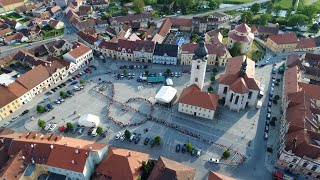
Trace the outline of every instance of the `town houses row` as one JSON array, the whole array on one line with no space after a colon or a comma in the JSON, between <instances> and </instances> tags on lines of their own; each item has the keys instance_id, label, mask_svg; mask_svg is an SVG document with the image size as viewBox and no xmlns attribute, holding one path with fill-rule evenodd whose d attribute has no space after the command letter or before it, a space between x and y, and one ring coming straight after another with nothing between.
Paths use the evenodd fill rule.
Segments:
<instances>
[{"instance_id":1,"label":"town houses row","mask_svg":"<svg viewBox=\"0 0 320 180\"><path fill-rule=\"evenodd\" d=\"M59 40L59 41L37 47L34 49L28 50L22 50L4 57L0 59L1 66L5 69L10 65L18 64L22 65L25 69L29 69L26 73L13 71L6 73L0 75L1 82L0 89L0 120L6 117L34 98L35 97L56 84L60 83L71 73L87 64L93 60L93 54L91 49L80 43L75 43L73 44L64 40ZM54 56L62 55L63 59Z\"/></svg>"},{"instance_id":2,"label":"town houses row","mask_svg":"<svg viewBox=\"0 0 320 180\"><path fill-rule=\"evenodd\" d=\"M0 169L0 179L39 179L39 177L45 177L48 179L65 179L82 180L114 179L129 180L138 179L142 177L149 180L162 179L194 180L196 176L196 169L187 165L174 161L162 156L157 159L151 159L149 154L132 150L113 147L103 143L96 142L67 137L55 134L44 134L37 132L17 133L10 129L2 129L0 132L0 154L1 158ZM216 172L209 171L207 178L209 180L233 180L235 179ZM154 164L149 167L153 167L147 175L143 168L144 162L149 165Z\"/></svg>"}]
</instances>

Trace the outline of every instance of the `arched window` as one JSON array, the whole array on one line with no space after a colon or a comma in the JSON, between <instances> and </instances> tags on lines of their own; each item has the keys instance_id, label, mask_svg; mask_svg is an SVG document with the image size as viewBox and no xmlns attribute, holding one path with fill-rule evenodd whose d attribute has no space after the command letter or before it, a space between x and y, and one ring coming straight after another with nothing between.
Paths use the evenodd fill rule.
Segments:
<instances>
[{"instance_id":1,"label":"arched window","mask_svg":"<svg viewBox=\"0 0 320 180\"><path fill-rule=\"evenodd\" d=\"M235 103L236 104L238 104L239 98L239 96L236 96Z\"/></svg>"},{"instance_id":2,"label":"arched window","mask_svg":"<svg viewBox=\"0 0 320 180\"><path fill-rule=\"evenodd\" d=\"M226 94L228 89L228 87L224 87L223 94Z\"/></svg>"},{"instance_id":3,"label":"arched window","mask_svg":"<svg viewBox=\"0 0 320 180\"><path fill-rule=\"evenodd\" d=\"M251 99L252 93L252 91L249 91L248 98L249 99Z\"/></svg>"},{"instance_id":4,"label":"arched window","mask_svg":"<svg viewBox=\"0 0 320 180\"><path fill-rule=\"evenodd\" d=\"M195 78L195 82L198 82L198 78Z\"/></svg>"},{"instance_id":5,"label":"arched window","mask_svg":"<svg viewBox=\"0 0 320 180\"><path fill-rule=\"evenodd\" d=\"M200 68L198 64L197 67L198 70Z\"/></svg>"},{"instance_id":6,"label":"arched window","mask_svg":"<svg viewBox=\"0 0 320 180\"><path fill-rule=\"evenodd\" d=\"M232 102L233 98L233 93L232 93L230 98L230 102Z\"/></svg>"},{"instance_id":7,"label":"arched window","mask_svg":"<svg viewBox=\"0 0 320 180\"><path fill-rule=\"evenodd\" d=\"M318 166L317 165L313 165L312 169L310 170L315 171L316 170Z\"/></svg>"}]
</instances>

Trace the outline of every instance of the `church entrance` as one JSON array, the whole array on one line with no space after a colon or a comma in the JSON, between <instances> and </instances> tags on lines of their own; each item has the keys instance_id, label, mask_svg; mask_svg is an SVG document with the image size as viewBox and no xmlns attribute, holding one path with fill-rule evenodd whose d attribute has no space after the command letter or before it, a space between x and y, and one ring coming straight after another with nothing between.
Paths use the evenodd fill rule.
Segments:
<instances>
[{"instance_id":1,"label":"church entrance","mask_svg":"<svg viewBox=\"0 0 320 180\"><path fill-rule=\"evenodd\" d=\"M194 116L196 116L196 112L194 112Z\"/></svg>"}]
</instances>

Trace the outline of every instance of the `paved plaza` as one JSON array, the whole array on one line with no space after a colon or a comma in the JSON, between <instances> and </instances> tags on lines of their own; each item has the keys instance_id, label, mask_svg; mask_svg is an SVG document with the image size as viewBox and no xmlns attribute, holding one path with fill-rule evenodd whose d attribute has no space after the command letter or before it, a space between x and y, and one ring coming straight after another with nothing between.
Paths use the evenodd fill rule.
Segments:
<instances>
[{"instance_id":1,"label":"paved plaza","mask_svg":"<svg viewBox=\"0 0 320 180\"><path fill-rule=\"evenodd\" d=\"M87 136L87 129L82 135L67 133L63 133L63 135L102 142L115 146L136 150L149 153L153 158L157 158L161 155L197 168L197 172L196 179L202 179L207 176L207 170L216 170L228 175L237 175L239 178L248 176L241 173L247 162L252 163L251 158L257 159L257 154L252 157L255 152L259 148L266 149L266 144L263 138L264 126L266 114L266 101L263 97L264 104L261 110L254 108L248 108L244 111L237 112L231 111L226 107L219 105L217 116L212 120L204 119L180 113L177 110L178 106L177 102L172 108L168 109L160 105L154 105L155 101L154 97L163 84L150 85L137 82L133 79L116 80L113 76L114 72L121 72L117 69L121 64L117 62L108 66L104 63L98 67L106 66L84 77L86 81L84 90L75 93L73 97L66 99L61 105L54 105L54 110L43 114L36 113L36 108L37 104L41 104L45 105L57 99L60 91L72 90L73 86L67 86L59 90L54 94L49 96L50 100L43 102L44 96L38 96L31 102L17 112L17 114L21 113L25 108L31 111L26 115L21 117L9 126L20 132L33 131L42 131L37 124L37 119L42 119L48 122L57 123L58 126L65 125L67 121L76 125L80 115L89 113L99 116L101 120L100 126L108 130L108 134L106 138ZM141 141L137 144L132 143L125 141L114 140L115 133L124 132L125 129L141 134ZM200 158L194 157L189 154L176 153L175 148L177 144L184 144L190 142L195 147L202 150ZM173 78L174 86L180 95L184 87L188 86L190 74L184 74L179 78ZM271 64L263 68L257 68L256 70L263 83L268 87L268 78L270 78ZM143 145L143 140L147 137L151 139L158 135L162 138L162 142L160 146L152 147ZM227 149L231 149L231 157L227 160L221 160L220 165L208 163L208 158L221 158L223 152ZM211 74L207 72L204 89L205 90L211 85L217 90L217 82L210 84L209 79ZM151 72L162 72L171 67L152 66ZM112 70L112 74L104 74L107 69ZM142 70L128 70L137 74ZM184 68L180 67L171 71L180 71ZM258 175L253 168L253 176ZM165 122L156 122L155 118ZM150 115L153 120L146 120ZM260 155L264 160L264 153ZM243 165L238 165L245 160ZM218 76L224 70L220 70ZM114 122L122 122L118 125ZM60 133L57 129L55 133ZM144 131L147 127L148 132ZM100 63L95 61L96 65ZM262 74L267 74L264 76L260 76ZM143 87L138 89L139 85ZM51 118L55 115L55 119Z\"/></svg>"}]
</instances>

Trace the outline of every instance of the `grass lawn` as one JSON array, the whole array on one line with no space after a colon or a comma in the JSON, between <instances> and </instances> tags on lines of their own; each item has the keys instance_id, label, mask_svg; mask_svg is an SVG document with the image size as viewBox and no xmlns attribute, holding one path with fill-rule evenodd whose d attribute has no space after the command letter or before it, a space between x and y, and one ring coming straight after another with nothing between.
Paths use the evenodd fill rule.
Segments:
<instances>
[{"instance_id":1,"label":"grass lawn","mask_svg":"<svg viewBox=\"0 0 320 180\"><path fill-rule=\"evenodd\" d=\"M259 45L258 47L256 43L254 40L252 44L251 51L247 54L246 55L247 57L254 61L258 61L263 55L264 54L262 49L259 48Z\"/></svg>"},{"instance_id":2,"label":"grass lawn","mask_svg":"<svg viewBox=\"0 0 320 180\"><path fill-rule=\"evenodd\" d=\"M283 9L290 9L292 6L292 0L279 0L281 1L276 1L274 5L275 6L279 6Z\"/></svg>"},{"instance_id":3,"label":"grass lawn","mask_svg":"<svg viewBox=\"0 0 320 180\"><path fill-rule=\"evenodd\" d=\"M22 24L23 24L28 21L30 20L26 18L22 18L24 19L20 19L18 22Z\"/></svg>"},{"instance_id":4,"label":"grass lawn","mask_svg":"<svg viewBox=\"0 0 320 180\"><path fill-rule=\"evenodd\" d=\"M47 39L53 37L62 35L64 33L64 29L59 29L61 30L52 30L44 31L43 38L43 39Z\"/></svg>"},{"instance_id":5,"label":"grass lawn","mask_svg":"<svg viewBox=\"0 0 320 180\"><path fill-rule=\"evenodd\" d=\"M12 13L10 13L4 16L8 17L6 18L10 18L17 19L22 18L22 16L14 12Z\"/></svg>"},{"instance_id":6,"label":"grass lawn","mask_svg":"<svg viewBox=\"0 0 320 180\"><path fill-rule=\"evenodd\" d=\"M221 2L228 4L242 4L251 2L254 0L224 0Z\"/></svg>"}]
</instances>

